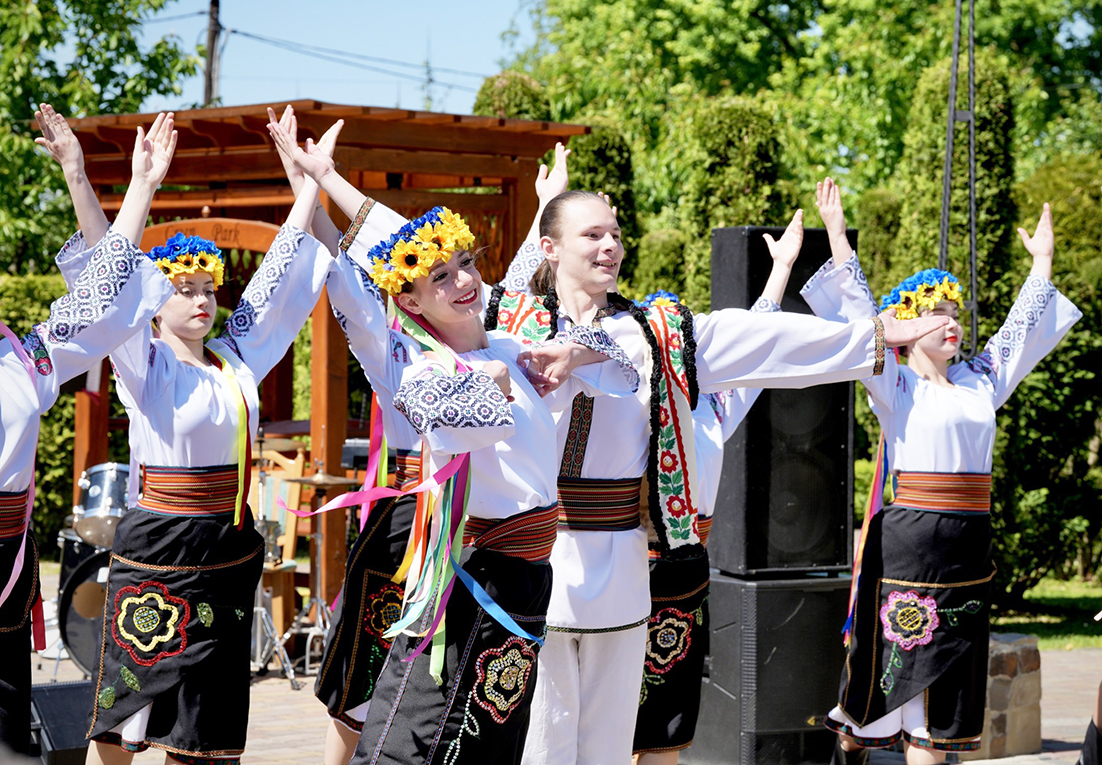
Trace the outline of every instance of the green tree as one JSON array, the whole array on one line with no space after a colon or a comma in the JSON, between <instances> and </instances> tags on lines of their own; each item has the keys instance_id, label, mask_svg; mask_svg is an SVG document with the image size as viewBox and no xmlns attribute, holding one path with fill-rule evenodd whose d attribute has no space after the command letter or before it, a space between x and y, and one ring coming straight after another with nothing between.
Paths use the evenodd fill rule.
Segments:
<instances>
[{"instance_id":1,"label":"green tree","mask_svg":"<svg viewBox=\"0 0 1102 765\"><path fill-rule=\"evenodd\" d=\"M22 0L0 0L0 149L5 159L0 165L0 272L42 272L48 269L53 255L76 225L59 168L34 147L33 113L39 102L48 101L66 116L86 116L104 113L137 111L148 95L181 93L180 80L198 71L199 57L183 50L178 39L164 36L145 49L137 42L142 19L166 6L171 0L72 0L63 4Z\"/></svg>"},{"instance_id":2,"label":"green tree","mask_svg":"<svg viewBox=\"0 0 1102 765\"><path fill-rule=\"evenodd\" d=\"M550 103L543 87L537 80L521 72L507 70L485 79L479 90L472 108L472 113L476 115L535 120L546 120L550 118Z\"/></svg>"}]
</instances>

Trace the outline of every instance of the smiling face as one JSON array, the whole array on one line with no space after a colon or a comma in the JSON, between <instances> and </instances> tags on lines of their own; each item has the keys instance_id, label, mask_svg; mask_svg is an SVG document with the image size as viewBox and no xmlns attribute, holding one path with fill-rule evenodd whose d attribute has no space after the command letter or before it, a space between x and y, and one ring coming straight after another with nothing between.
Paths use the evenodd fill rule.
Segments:
<instances>
[{"instance_id":1,"label":"smiling face","mask_svg":"<svg viewBox=\"0 0 1102 765\"><path fill-rule=\"evenodd\" d=\"M438 260L431 268L428 275L414 279L409 290L394 296L400 307L408 313L422 316L435 327L473 320L481 322L479 315L483 308L482 293L482 280L471 253L459 250L446 263Z\"/></svg>"},{"instance_id":2,"label":"smiling face","mask_svg":"<svg viewBox=\"0 0 1102 765\"><path fill-rule=\"evenodd\" d=\"M172 279L176 291L163 306L157 316L158 326L162 333L167 332L186 340L203 340L213 326L217 305L212 275L204 271L198 271L193 274L182 274Z\"/></svg>"},{"instance_id":3,"label":"smiling face","mask_svg":"<svg viewBox=\"0 0 1102 765\"><path fill-rule=\"evenodd\" d=\"M563 289L572 290L579 289L592 296L616 290L617 278L624 254L619 224L612 209L601 198L587 197L566 202L554 232L541 238L541 248L554 271L557 284Z\"/></svg>"},{"instance_id":4,"label":"smiling face","mask_svg":"<svg viewBox=\"0 0 1102 765\"><path fill-rule=\"evenodd\" d=\"M921 350L927 357L948 361L955 357L959 350L962 337L962 329L958 316L959 308L956 302L949 300L942 300L932 309L923 309L918 313L923 316L947 316L951 319L946 326L917 340L912 347L912 351L916 349Z\"/></svg>"}]
</instances>

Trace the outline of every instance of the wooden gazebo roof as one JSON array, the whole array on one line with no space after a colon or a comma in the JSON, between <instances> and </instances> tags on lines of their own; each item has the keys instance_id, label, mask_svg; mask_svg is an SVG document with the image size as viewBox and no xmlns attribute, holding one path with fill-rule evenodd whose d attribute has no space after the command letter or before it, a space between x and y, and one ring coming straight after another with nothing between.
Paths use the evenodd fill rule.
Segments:
<instances>
[{"instance_id":1,"label":"wooden gazebo roof","mask_svg":"<svg viewBox=\"0 0 1102 765\"><path fill-rule=\"evenodd\" d=\"M334 155L338 172L370 196L411 218L436 205L445 205L466 217L480 247L489 248L479 268L489 282L501 278L539 208L534 186L541 157L557 143L590 131L586 126L325 103L306 99L292 101L299 125L299 140L317 139L338 119L346 120ZM259 247L227 236L219 241L218 230L250 230L253 241L264 232L256 223L282 224L294 198L267 130L267 105L282 114L282 103L186 110L174 113L179 142L168 176L153 202L153 217L162 225L146 237L171 235L176 219L208 218L201 223L181 221L180 229L199 226L224 249ZM313 314L311 356L311 466L330 473L340 473L340 451L347 434L348 349L324 294ZM75 119L70 122L84 150L87 175L106 211L119 209L131 171L130 159L137 125L151 125L155 114L124 114ZM75 477L86 467L106 460L108 419L104 398L81 392L77 402ZM342 580L345 554L343 516L334 512L321 519L325 539L320 575L327 598L335 596ZM267 377L262 389L260 422L290 419L291 353ZM322 202L339 228L349 223L323 194Z\"/></svg>"}]
</instances>

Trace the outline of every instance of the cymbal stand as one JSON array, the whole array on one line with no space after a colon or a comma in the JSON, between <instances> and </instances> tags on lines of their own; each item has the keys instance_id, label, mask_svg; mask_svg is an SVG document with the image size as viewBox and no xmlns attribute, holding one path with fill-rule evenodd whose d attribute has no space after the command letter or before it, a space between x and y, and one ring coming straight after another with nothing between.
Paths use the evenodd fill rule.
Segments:
<instances>
[{"instance_id":1,"label":"cymbal stand","mask_svg":"<svg viewBox=\"0 0 1102 765\"><path fill-rule=\"evenodd\" d=\"M298 690L303 686L296 679L294 668L285 648L286 637L279 639L272 617L263 601L263 580L258 582L254 600L253 620L254 644L253 663L262 670L266 669L274 652L278 656L284 672L293 690ZM263 429L259 427L257 436L258 450L260 454L258 480L258 514L263 520L266 475L264 471L263 442L264 442Z\"/></svg>"}]
</instances>

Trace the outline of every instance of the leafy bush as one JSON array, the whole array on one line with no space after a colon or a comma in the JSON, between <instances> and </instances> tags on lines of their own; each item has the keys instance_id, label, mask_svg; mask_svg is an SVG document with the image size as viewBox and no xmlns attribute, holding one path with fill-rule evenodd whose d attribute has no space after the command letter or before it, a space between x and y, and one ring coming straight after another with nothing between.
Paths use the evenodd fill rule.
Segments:
<instances>
[{"instance_id":1,"label":"leafy bush","mask_svg":"<svg viewBox=\"0 0 1102 765\"><path fill-rule=\"evenodd\" d=\"M688 238L678 229L660 229L646 233L640 241L638 249L638 259L632 281L633 286L644 295L663 289L674 292L679 295L683 292L685 283L684 262Z\"/></svg>"},{"instance_id":2,"label":"leafy bush","mask_svg":"<svg viewBox=\"0 0 1102 765\"><path fill-rule=\"evenodd\" d=\"M478 92L472 110L475 115L535 120L550 120L550 103L542 85L529 75L513 70L506 70L485 79Z\"/></svg>"}]
</instances>

